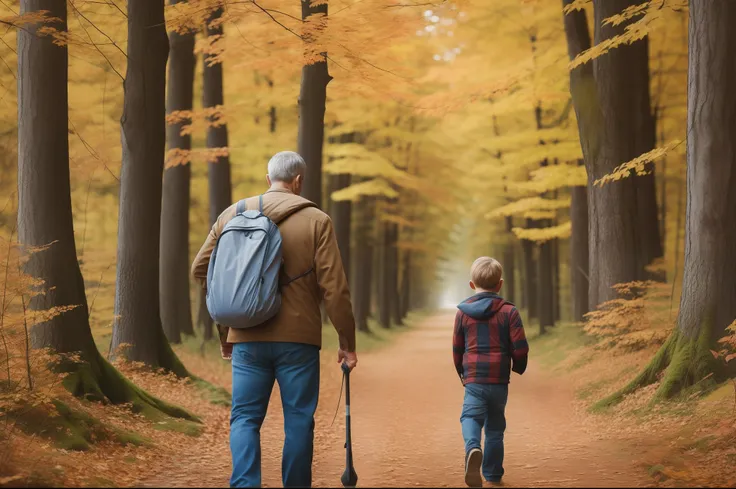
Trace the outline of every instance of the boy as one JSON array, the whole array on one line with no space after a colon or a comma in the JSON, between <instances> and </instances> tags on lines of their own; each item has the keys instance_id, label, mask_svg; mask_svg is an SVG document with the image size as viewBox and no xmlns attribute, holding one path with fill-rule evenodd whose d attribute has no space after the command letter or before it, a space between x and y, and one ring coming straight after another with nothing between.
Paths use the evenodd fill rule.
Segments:
<instances>
[{"instance_id":1,"label":"boy","mask_svg":"<svg viewBox=\"0 0 736 489\"><path fill-rule=\"evenodd\" d=\"M498 294L503 284L501 264L493 258L481 257L472 264L470 286L476 294L458 305L453 338L453 355L455 367L465 387L465 394L461 420L462 431L465 442L465 483L471 487L482 487L481 471L486 480L492 483L500 483L504 473L503 464L504 452L503 439L506 426L505 410L508 394L508 385L511 371L523 374L527 366L528 346L520 316L515 306L505 300ZM485 426L485 454L481 450L481 430Z\"/></svg>"}]
</instances>

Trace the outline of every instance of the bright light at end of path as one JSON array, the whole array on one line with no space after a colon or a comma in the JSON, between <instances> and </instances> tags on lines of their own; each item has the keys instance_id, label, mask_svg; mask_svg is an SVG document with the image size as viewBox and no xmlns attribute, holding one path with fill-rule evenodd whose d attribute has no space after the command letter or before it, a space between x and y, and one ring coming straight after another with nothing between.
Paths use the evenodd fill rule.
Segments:
<instances>
[{"instance_id":1,"label":"bright light at end of path","mask_svg":"<svg viewBox=\"0 0 736 489\"><path fill-rule=\"evenodd\" d=\"M442 309L453 309L457 306L456 302L452 299L450 292L446 292L442 295L439 306Z\"/></svg>"}]
</instances>

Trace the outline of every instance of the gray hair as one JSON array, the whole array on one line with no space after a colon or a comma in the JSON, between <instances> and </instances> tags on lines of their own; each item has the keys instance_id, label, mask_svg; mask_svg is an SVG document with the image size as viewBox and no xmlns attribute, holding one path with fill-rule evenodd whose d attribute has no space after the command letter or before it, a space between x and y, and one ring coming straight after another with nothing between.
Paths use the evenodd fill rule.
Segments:
<instances>
[{"instance_id":1,"label":"gray hair","mask_svg":"<svg viewBox=\"0 0 736 489\"><path fill-rule=\"evenodd\" d=\"M296 177L300 175L304 176L306 172L306 162L298 153L290 151L284 151L278 153L271 158L268 164L268 176L272 182L278 182L291 183Z\"/></svg>"}]
</instances>

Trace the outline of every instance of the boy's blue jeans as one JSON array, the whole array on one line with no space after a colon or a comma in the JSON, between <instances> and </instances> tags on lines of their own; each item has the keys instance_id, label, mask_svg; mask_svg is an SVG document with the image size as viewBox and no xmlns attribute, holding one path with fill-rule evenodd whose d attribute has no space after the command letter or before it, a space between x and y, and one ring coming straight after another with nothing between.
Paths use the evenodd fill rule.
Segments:
<instances>
[{"instance_id":1,"label":"boy's blue jeans","mask_svg":"<svg viewBox=\"0 0 736 489\"><path fill-rule=\"evenodd\" d=\"M504 474L503 464L504 454L504 433L506 426L505 411L508 395L508 384L478 384L470 383L465 386L465 394L461 420L462 431L465 442L466 455L473 448L481 449L481 431L485 426L485 447L483 451L483 459L482 472L485 479L492 482L499 482Z\"/></svg>"},{"instance_id":2,"label":"boy's blue jeans","mask_svg":"<svg viewBox=\"0 0 736 489\"><path fill-rule=\"evenodd\" d=\"M232 356L232 368L233 378L230 443L233 465L233 470L230 482L231 487L261 487L261 460L260 429L265 418L274 382L278 381L283 405L285 438L282 460L282 480L284 487L311 487L313 450L314 416L318 404L320 371L319 350L317 346L295 343L254 342L234 344Z\"/></svg>"}]
</instances>

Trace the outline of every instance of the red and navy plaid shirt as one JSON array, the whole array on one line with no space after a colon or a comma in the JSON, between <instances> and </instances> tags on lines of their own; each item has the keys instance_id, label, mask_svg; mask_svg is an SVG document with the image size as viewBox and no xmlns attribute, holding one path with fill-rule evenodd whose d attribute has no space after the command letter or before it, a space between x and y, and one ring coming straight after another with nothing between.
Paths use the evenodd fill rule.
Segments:
<instances>
[{"instance_id":1,"label":"red and navy plaid shirt","mask_svg":"<svg viewBox=\"0 0 736 489\"><path fill-rule=\"evenodd\" d=\"M494 293L484 292L473 296L459 305L455 321L453 340L453 357L455 366L464 384L472 383L485 384L509 384L511 371L522 374L526 368L529 348L525 335L521 318L515 306Z\"/></svg>"}]
</instances>

